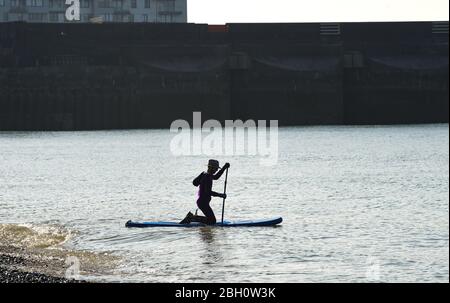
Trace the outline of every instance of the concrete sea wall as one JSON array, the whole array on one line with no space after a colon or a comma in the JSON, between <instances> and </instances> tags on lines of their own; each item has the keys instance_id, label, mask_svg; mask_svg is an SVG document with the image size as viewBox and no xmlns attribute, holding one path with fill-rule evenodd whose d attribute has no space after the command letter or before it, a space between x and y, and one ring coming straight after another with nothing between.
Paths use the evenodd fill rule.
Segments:
<instances>
[{"instance_id":1,"label":"concrete sea wall","mask_svg":"<svg viewBox=\"0 0 450 303\"><path fill-rule=\"evenodd\" d=\"M203 119L276 119L282 125L434 123L448 121L448 22L409 22L401 23L279 24L229 24L225 26L210 26L202 24L50 24L0 23L0 130L74 130L152 128L168 128L173 120L180 119L192 120L192 111L201 111Z\"/></svg>"}]
</instances>

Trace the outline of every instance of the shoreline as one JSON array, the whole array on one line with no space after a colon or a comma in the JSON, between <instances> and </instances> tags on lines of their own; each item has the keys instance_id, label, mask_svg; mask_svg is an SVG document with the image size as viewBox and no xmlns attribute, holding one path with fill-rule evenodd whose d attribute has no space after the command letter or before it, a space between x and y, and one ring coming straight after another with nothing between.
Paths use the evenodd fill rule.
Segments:
<instances>
[{"instance_id":1,"label":"shoreline","mask_svg":"<svg viewBox=\"0 0 450 303\"><path fill-rule=\"evenodd\" d=\"M0 224L0 283L81 283L100 282L103 275L108 275L113 272L120 258L107 252L95 252L70 248L68 242L77 232L66 229L63 225L29 224Z\"/></svg>"},{"instance_id":2,"label":"shoreline","mask_svg":"<svg viewBox=\"0 0 450 303\"><path fill-rule=\"evenodd\" d=\"M72 283L87 283L86 281L80 280L73 280L75 279L70 280L63 278L55 277L39 273L32 273L14 270L9 270L5 268L0 266L0 283L59 283L63 284Z\"/></svg>"},{"instance_id":3,"label":"shoreline","mask_svg":"<svg viewBox=\"0 0 450 303\"><path fill-rule=\"evenodd\" d=\"M55 269L55 260L50 259L37 261L33 256L28 256L23 250L20 254L21 250L13 247L0 247L0 283L77 283L86 283L88 281L72 279L68 279L60 275L49 273ZM60 260L56 260L56 267L60 267Z\"/></svg>"}]
</instances>

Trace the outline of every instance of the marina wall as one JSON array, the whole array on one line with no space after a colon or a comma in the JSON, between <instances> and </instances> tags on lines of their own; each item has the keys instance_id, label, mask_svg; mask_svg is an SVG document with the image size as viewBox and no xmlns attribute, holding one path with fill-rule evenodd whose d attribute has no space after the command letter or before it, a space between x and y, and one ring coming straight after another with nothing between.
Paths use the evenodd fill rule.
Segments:
<instances>
[{"instance_id":1,"label":"marina wall","mask_svg":"<svg viewBox=\"0 0 450 303\"><path fill-rule=\"evenodd\" d=\"M448 22L406 22L392 23L229 24L222 26L212 26L204 24L54 24L0 23L0 130L82 130L148 128L169 128L172 121L179 119L192 120L193 111L201 111L203 120L212 118L222 121L229 119L279 120L281 126L312 125L431 123L448 123Z\"/></svg>"}]
</instances>

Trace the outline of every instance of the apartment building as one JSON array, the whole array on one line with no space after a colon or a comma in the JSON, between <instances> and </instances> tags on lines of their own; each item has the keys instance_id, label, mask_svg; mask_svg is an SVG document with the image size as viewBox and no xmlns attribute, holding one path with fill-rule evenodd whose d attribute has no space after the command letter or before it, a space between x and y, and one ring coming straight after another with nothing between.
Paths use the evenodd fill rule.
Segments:
<instances>
[{"instance_id":1,"label":"apartment building","mask_svg":"<svg viewBox=\"0 0 450 303\"><path fill-rule=\"evenodd\" d=\"M80 21L69 21L66 17L66 11L70 6L70 4L66 4L66 0L0 0L0 22L8 22L19 21L45 23L53 23L76 22L86 23L91 22L141 22L164 23L187 23L187 0L80 0Z\"/></svg>"}]
</instances>

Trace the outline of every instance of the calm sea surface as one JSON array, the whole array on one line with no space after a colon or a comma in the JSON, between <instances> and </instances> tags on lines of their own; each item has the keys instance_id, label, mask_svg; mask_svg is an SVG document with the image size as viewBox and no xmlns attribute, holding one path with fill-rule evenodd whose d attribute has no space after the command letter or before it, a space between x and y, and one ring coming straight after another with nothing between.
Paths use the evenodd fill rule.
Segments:
<instances>
[{"instance_id":1,"label":"calm sea surface","mask_svg":"<svg viewBox=\"0 0 450 303\"><path fill-rule=\"evenodd\" d=\"M69 251L85 251L113 255L119 260L114 269L106 274L82 274L84 278L104 281L159 282L399 282L427 281L449 282L449 124L435 125L356 127L315 127L281 128L279 132L279 163L272 167L261 166L259 157L241 156L217 158L231 163L229 174L225 217L230 220L267 218L282 216L284 221L280 228L259 228L128 229L123 226L128 219L153 221L182 219L188 210L195 211L196 190L191 182L205 167L208 156L173 156L169 148L173 134L166 130L30 133L0 132L0 232L2 245L24 245L63 236L64 241L54 241ZM221 214L221 198L212 201L217 217ZM223 179L214 184L215 191L223 191Z\"/></svg>"}]
</instances>

